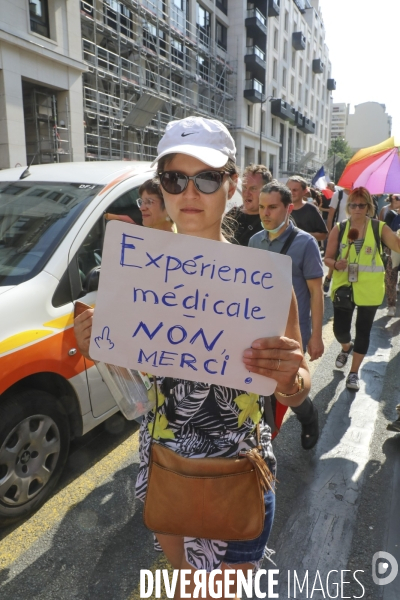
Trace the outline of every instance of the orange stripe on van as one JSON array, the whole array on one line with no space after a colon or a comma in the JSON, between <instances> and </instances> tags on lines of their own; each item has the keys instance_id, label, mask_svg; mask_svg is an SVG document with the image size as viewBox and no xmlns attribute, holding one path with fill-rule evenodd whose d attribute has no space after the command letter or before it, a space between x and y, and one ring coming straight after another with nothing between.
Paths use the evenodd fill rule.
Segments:
<instances>
[{"instance_id":1,"label":"orange stripe on van","mask_svg":"<svg viewBox=\"0 0 400 600\"><path fill-rule=\"evenodd\" d=\"M117 184L134 175L134 168L132 167L133 168L129 171L122 174L110 182L99 192L98 196L100 196Z\"/></svg>"},{"instance_id":2,"label":"orange stripe on van","mask_svg":"<svg viewBox=\"0 0 400 600\"><path fill-rule=\"evenodd\" d=\"M77 348L73 327L26 347L10 353L0 358L0 371L1 375L0 384L0 394L6 390L15 383L28 376L36 373L47 372L57 373L66 379L69 379L79 374L85 370L85 361L79 351L73 356L69 356L68 352L73 348ZM87 361L86 364L88 368L94 364L92 361Z\"/></svg>"}]
</instances>

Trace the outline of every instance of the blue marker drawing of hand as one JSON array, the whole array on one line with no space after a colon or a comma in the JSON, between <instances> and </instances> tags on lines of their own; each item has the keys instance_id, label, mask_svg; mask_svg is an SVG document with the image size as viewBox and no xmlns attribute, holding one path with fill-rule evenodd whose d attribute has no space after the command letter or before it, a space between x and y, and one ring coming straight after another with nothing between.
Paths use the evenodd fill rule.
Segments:
<instances>
[{"instance_id":1,"label":"blue marker drawing of hand","mask_svg":"<svg viewBox=\"0 0 400 600\"><path fill-rule=\"evenodd\" d=\"M112 342L109 336L110 334L110 330L108 326L105 326L102 331L102 335L100 336L95 337L94 340L96 344L100 349L102 348L110 350L116 345Z\"/></svg>"}]
</instances>

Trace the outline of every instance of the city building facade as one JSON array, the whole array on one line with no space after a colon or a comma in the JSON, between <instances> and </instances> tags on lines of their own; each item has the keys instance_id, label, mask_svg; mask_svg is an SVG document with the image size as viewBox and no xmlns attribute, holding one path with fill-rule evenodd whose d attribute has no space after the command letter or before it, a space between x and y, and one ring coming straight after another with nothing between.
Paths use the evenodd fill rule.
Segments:
<instances>
[{"instance_id":1,"label":"city building facade","mask_svg":"<svg viewBox=\"0 0 400 600\"><path fill-rule=\"evenodd\" d=\"M238 161L241 166L254 162L260 162L267 165L275 176L283 179L292 173L312 174L326 160L328 151L332 102L331 93L336 87L325 39L325 28L319 5L319 0L255 0L247 4L238 2L229 7L230 28L229 26L230 52L245 58L238 61L238 84L236 110L236 138L238 150Z\"/></svg>"},{"instance_id":2,"label":"city building facade","mask_svg":"<svg viewBox=\"0 0 400 600\"><path fill-rule=\"evenodd\" d=\"M366 102L355 106L354 113L349 112L345 138L354 152L360 149L378 144L391 137L392 125L392 118L386 111L386 106L377 102Z\"/></svg>"},{"instance_id":3,"label":"city building facade","mask_svg":"<svg viewBox=\"0 0 400 600\"><path fill-rule=\"evenodd\" d=\"M334 103L332 110L331 137L332 140L338 137L345 139L352 150L355 152L359 149L376 145L392 136L392 118L386 111L386 106L382 103L368 101L354 106L354 112L350 112L350 104L342 103Z\"/></svg>"},{"instance_id":4,"label":"city building facade","mask_svg":"<svg viewBox=\"0 0 400 600\"><path fill-rule=\"evenodd\" d=\"M331 128L331 140L338 138L346 138L346 130L348 122L349 111L350 105L343 103L333 103L332 111Z\"/></svg>"},{"instance_id":5,"label":"city building facade","mask_svg":"<svg viewBox=\"0 0 400 600\"><path fill-rule=\"evenodd\" d=\"M167 123L172 119L195 114L219 119L232 129L234 125L236 82L235 64L227 54L227 0L197 2L182 0L87 0L66 3L61 0L1 0L7 5L0 15L0 109L2 138L0 168L31 162L51 162L65 160L151 159L155 157L157 144Z\"/></svg>"},{"instance_id":6,"label":"city building facade","mask_svg":"<svg viewBox=\"0 0 400 600\"><path fill-rule=\"evenodd\" d=\"M310 173L326 159L328 149L331 106L330 92L335 86L325 40L325 31L318 0L262 0L230 2L226 0L88 0L67 3L61 0L1 0L0 31L0 169L21 164L75 160L154 159L159 139L171 119L194 115L220 119L231 131L237 143L239 167L243 167L252 162L262 162L270 167L275 176L283 177L294 172Z\"/></svg>"},{"instance_id":7,"label":"city building facade","mask_svg":"<svg viewBox=\"0 0 400 600\"><path fill-rule=\"evenodd\" d=\"M82 59L80 16L72 3L61 0L53 0L50 11L46 0L1 0L0 23L0 168L12 167L30 162L52 162L62 160L84 160L84 139L82 74L87 68Z\"/></svg>"}]
</instances>

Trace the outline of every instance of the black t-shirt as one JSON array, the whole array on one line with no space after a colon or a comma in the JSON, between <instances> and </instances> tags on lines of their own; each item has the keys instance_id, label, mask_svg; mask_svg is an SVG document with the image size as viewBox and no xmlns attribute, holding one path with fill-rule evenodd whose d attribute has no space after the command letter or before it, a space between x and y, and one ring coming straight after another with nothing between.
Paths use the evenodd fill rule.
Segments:
<instances>
[{"instance_id":1,"label":"black t-shirt","mask_svg":"<svg viewBox=\"0 0 400 600\"><path fill-rule=\"evenodd\" d=\"M263 229L259 214L247 214L242 211L241 207L234 207L228 212L226 216L229 217L225 222L226 227L234 232L233 237L230 241L243 246L248 246L248 243L251 237Z\"/></svg>"},{"instance_id":2,"label":"black t-shirt","mask_svg":"<svg viewBox=\"0 0 400 600\"><path fill-rule=\"evenodd\" d=\"M303 207L297 210L293 210L291 214L298 228L309 233L328 233L326 225L319 211L314 205L310 203L305 203Z\"/></svg>"},{"instance_id":3,"label":"black t-shirt","mask_svg":"<svg viewBox=\"0 0 400 600\"><path fill-rule=\"evenodd\" d=\"M321 210L322 217L324 221L327 221L328 215L329 214L328 212L330 205L330 199L326 198L324 194L322 194L322 204L321 208L327 210Z\"/></svg>"}]
</instances>

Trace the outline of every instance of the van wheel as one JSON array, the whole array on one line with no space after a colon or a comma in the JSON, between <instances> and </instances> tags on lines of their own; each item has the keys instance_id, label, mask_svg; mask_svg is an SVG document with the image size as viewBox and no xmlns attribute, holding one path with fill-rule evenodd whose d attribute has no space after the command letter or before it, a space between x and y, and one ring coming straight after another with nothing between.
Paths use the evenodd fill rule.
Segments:
<instances>
[{"instance_id":1,"label":"van wheel","mask_svg":"<svg viewBox=\"0 0 400 600\"><path fill-rule=\"evenodd\" d=\"M47 499L53 491L64 467L68 455L70 435L68 418L62 405L52 394L36 390L19 393L0 405L0 526L5 525L38 509Z\"/></svg>"}]
</instances>

